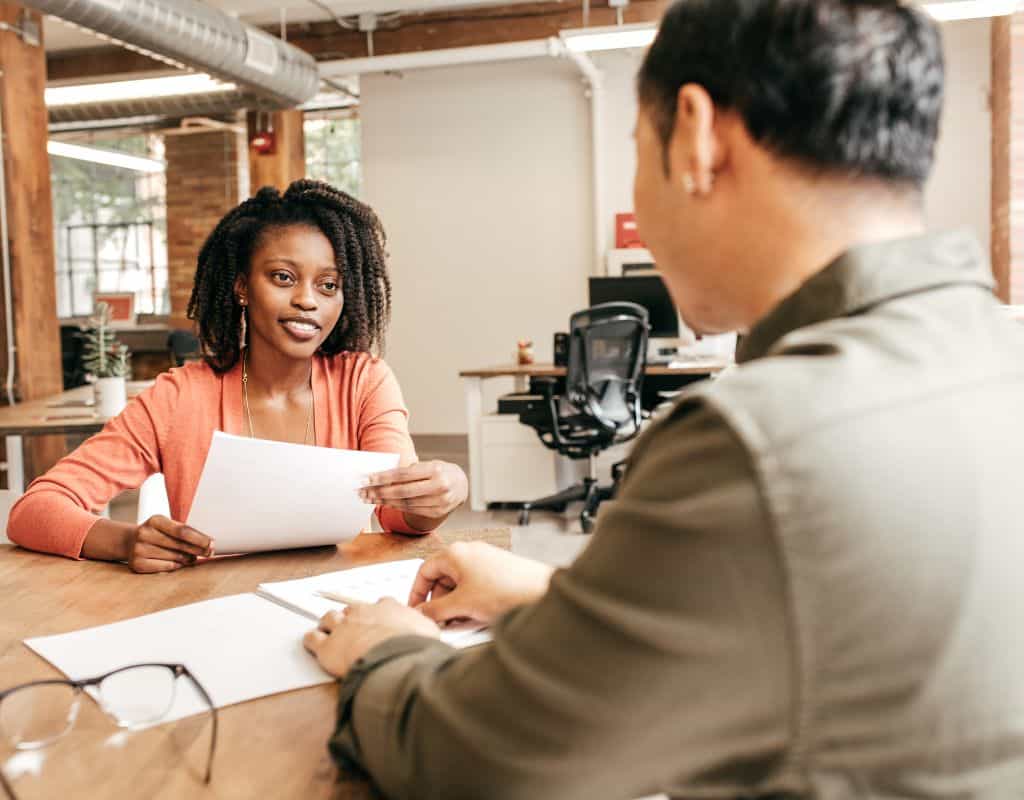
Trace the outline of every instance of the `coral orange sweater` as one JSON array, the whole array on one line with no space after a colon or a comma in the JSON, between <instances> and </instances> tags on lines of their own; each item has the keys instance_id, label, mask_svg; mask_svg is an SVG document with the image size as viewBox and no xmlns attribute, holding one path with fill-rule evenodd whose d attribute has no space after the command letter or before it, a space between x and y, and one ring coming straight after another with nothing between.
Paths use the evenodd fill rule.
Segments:
<instances>
[{"instance_id":1,"label":"coral orange sweater","mask_svg":"<svg viewBox=\"0 0 1024 800\"><path fill-rule=\"evenodd\" d=\"M214 431L246 436L243 414L241 365L220 376L205 364L193 363L160 375L155 384L129 403L122 413L31 485L9 513L8 538L26 548L79 558L86 535L98 518L97 514L120 492L140 486L151 473L164 473L172 518L181 522L187 520ZM332 357L315 357L312 370L316 445L328 447L399 453L402 466L417 461L408 429L408 416L397 381L387 364L365 353L345 353ZM398 510L379 507L377 516L385 530L415 534ZM215 539L217 531L205 531Z\"/></svg>"}]
</instances>

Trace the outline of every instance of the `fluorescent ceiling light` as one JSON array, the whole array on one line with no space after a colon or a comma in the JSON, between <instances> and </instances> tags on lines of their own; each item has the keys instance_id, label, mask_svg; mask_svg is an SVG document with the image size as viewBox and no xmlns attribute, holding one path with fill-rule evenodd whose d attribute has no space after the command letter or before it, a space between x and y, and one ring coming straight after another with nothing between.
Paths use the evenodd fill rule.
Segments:
<instances>
[{"instance_id":1,"label":"fluorescent ceiling light","mask_svg":"<svg viewBox=\"0 0 1024 800\"><path fill-rule=\"evenodd\" d=\"M234 84L220 82L206 74L187 74L167 77L54 87L45 89L45 104L50 107L99 102L109 102L233 91L237 88Z\"/></svg>"},{"instance_id":2,"label":"fluorescent ceiling light","mask_svg":"<svg viewBox=\"0 0 1024 800\"><path fill-rule=\"evenodd\" d=\"M940 22L999 16L1015 13L1019 5L1018 0L957 0L953 2L936 2L923 4L923 8L934 18Z\"/></svg>"},{"instance_id":3,"label":"fluorescent ceiling light","mask_svg":"<svg viewBox=\"0 0 1024 800\"><path fill-rule=\"evenodd\" d=\"M165 171L165 164L160 161L104 149L83 146L52 140L48 140L47 145L48 154L79 160L150 173Z\"/></svg>"},{"instance_id":4,"label":"fluorescent ceiling light","mask_svg":"<svg viewBox=\"0 0 1024 800\"><path fill-rule=\"evenodd\" d=\"M560 35L569 50L576 52L587 52L617 49L648 47L653 41L658 29L650 24L642 24L590 28L560 31Z\"/></svg>"}]
</instances>

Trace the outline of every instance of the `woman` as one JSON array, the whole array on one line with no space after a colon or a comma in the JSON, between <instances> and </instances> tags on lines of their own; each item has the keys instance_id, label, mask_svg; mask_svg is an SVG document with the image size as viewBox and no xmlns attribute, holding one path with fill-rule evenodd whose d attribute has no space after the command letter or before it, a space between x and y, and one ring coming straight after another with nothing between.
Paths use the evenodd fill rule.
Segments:
<instances>
[{"instance_id":1,"label":"woman","mask_svg":"<svg viewBox=\"0 0 1024 800\"><path fill-rule=\"evenodd\" d=\"M378 519L386 530L414 534L434 530L467 496L467 480L459 466L443 462L417 463L400 390L391 370L375 354L381 349L390 312L391 287L386 270L383 229L371 208L327 184L304 180L293 183L282 196L269 186L225 215L201 249L188 315L197 322L206 360L164 374L100 432L34 482L10 512L8 537L26 548L78 558L126 561L136 572L166 572L178 569L214 552L216 531L196 531L185 525L214 431L301 444L400 453L400 468L372 477L361 497L378 505ZM139 525L115 522L95 514L122 490L137 487L154 472L164 472L173 520L156 516Z\"/></svg>"}]
</instances>

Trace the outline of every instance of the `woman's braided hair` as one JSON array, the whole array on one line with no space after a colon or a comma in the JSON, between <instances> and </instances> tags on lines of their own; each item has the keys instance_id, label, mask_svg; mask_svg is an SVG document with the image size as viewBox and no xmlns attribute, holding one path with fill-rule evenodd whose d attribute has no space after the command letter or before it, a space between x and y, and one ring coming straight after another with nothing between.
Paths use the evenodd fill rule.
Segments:
<instances>
[{"instance_id":1,"label":"woman's braided hair","mask_svg":"<svg viewBox=\"0 0 1024 800\"><path fill-rule=\"evenodd\" d=\"M385 234L378 217L369 206L324 182L301 180L292 183L282 196L274 187L265 187L224 216L201 248L187 316L197 322L206 362L218 373L233 369L240 357L240 330L242 310L234 291L237 275L248 273L251 256L267 231L293 225L307 225L321 231L332 245L344 295L344 309L338 322L320 347L321 354L332 355L345 351L382 352L391 308L391 287L386 267Z\"/></svg>"}]
</instances>

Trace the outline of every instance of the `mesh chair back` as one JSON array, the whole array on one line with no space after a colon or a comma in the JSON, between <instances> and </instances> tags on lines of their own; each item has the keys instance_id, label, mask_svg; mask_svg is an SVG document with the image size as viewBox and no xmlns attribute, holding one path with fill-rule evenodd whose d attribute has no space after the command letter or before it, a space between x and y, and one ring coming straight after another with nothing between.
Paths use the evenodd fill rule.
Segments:
<instances>
[{"instance_id":1,"label":"mesh chair back","mask_svg":"<svg viewBox=\"0 0 1024 800\"><path fill-rule=\"evenodd\" d=\"M200 342L198 337L188 330L175 329L169 332L168 341L168 346L175 366L183 366L186 361L201 358Z\"/></svg>"},{"instance_id":2,"label":"mesh chair back","mask_svg":"<svg viewBox=\"0 0 1024 800\"><path fill-rule=\"evenodd\" d=\"M648 311L637 303L613 302L599 305L573 314L570 320L570 336L566 383L566 398L580 412L592 417L606 427L632 435L640 423L640 393L646 359L648 332Z\"/></svg>"}]
</instances>

